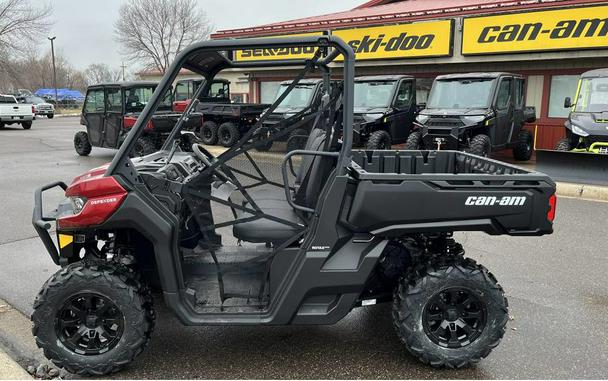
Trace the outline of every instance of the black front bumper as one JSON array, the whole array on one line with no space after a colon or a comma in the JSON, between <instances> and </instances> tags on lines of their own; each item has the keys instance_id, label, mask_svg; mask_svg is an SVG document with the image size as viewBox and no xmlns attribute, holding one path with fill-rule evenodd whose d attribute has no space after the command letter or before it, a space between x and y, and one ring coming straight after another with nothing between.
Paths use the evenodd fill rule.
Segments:
<instances>
[{"instance_id":1,"label":"black front bumper","mask_svg":"<svg viewBox=\"0 0 608 381\"><path fill-rule=\"evenodd\" d=\"M46 185L40 188L35 191L34 209L33 212L32 223L37 233L41 239L45 247L55 264L60 265L59 255L59 251L52 239L49 233L51 226L50 222L55 221L57 217L57 210L53 211L49 216L43 216L43 207L42 196L43 192L58 186L62 188L65 192L67 186L63 181L58 181Z\"/></svg>"},{"instance_id":2,"label":"black front bumper","mask_svg":"<svg viewBox=\"0 0 608 381\"><path fill-rule=\"evenodd\" d=\"M422 136L425 148L429 149L448 150L459 150L459 136L462 128L457 127L445 128L431 127L423 127Z\"/></svg>"}]
</instances>

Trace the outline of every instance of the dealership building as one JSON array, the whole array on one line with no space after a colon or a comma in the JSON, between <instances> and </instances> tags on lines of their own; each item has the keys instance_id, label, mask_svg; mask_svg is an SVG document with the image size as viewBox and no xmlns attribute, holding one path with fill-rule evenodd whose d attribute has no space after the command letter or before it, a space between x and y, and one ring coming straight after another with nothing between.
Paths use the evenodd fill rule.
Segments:
<instances>
[{"instance_id":1,"label":"dealership building","mask_svg":"<svg viewBox=\"0 0 608 381\"><path fill-rule=\"evenodd\" d=\"M336 13L244 28L218 31L212 35L212 39L272 36L286 36L296 34L329 34L341 37L352 46L356 54L356 75L408 74L417 77L418 103L425 103L433 80L437 75L449 73L508 71L525 75L527 82L526 105L536 107L537 121L529 127L537 130L536 148L551 149L564 133L563 124L569 111L564 107L564 97L573 97L576 90L578 76L585 71L608 66L608 4L604 1L582 0L406 0L402 1L372 0L354 9ZM238 90L240 99L257 102L272 102L281 81L292 78L293 72L275 70L230 73L233 89ZM306 54L285 53L259 49L240 53L236 57L241 60L300 58Z\"/></svg>"}]
</instances>

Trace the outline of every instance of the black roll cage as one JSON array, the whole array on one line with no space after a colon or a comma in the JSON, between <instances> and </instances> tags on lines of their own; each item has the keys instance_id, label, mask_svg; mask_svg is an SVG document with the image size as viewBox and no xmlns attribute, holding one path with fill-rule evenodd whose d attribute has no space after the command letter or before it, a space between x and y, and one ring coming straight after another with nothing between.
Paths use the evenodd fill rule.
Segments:
<instances>
[{"instance_id":1,"label":"black roll cage","mask_svg":"<svg viewBox=\"0 0 608 381\"><path fill-rule=\"evenodd\" d=\"M351 151L353 134L354 50L340 38L333 36L313 36L309 37L260 38L236 40L217 40L200 42L189 46L178 55L159 83L150 101L145 107L106 171L105 176L121 175L133 183L137 183L137 174L128 155L162 101L163 96L172 85L183 67L204 77L206 83L198 89L195 99L187 108L167 139L161 150L168 150L171 143L179 133L184 120L197 103L196 99L211 83L214 77L221 71L228 68L294 67L299 66L305 68L298 78L303 78L306 72L312 68L318 67L325 72L329 72L329 64L342 54L343 73L344 81L342 97L342 143L340 151L337 155L336 175L344 175L351 161ZM245 49L268 49L306 47L319 47L313 59L281 60L242 61L232 59L234 51ZM273 104L265 115L269 115L285 97L279 97ZM226 151L222 156L234 157L239 145L233 149ZM282 95L286 96L298 82L297 78ZM252 128L243 138L250 138L257 128ZM326 57L321 57L322 52ZM263 116L259 122L263 122Z\"/></svg>"}]
</instances>

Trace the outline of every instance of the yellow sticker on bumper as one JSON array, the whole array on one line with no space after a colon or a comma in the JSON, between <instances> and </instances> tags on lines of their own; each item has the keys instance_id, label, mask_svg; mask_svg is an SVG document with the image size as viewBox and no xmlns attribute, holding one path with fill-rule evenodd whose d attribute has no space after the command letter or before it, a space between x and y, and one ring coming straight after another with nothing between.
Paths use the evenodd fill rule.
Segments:
<instances>
[{"instance_id":1,"label":"yellow sticker on bumper","mask_svg":"<svg viewBox=\"0 0 608 381\"><path fill-rule=\"evenodd\" d=\"M67 246L73 242L73 236L71 235L62 234L58 234L60 250Z\"/></svg>"}]
</instances>

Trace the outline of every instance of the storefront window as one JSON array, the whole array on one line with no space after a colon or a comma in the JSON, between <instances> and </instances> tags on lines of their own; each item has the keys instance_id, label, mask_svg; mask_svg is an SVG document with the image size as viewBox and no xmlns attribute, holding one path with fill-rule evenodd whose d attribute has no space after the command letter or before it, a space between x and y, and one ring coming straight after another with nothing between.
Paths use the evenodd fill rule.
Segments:
<instances>
[{"instance_id":1,"label":"storefront window","mask_svg":"<svg viewBox=\"0 0 608 381\"><path fill-rule=\"evenodd\" d=\"M551 87L550 92L548 116L554 118L565 118L568 116L570 109L564 107L564 101L566 97L571 97L573 100L576 92L579 76L577 75L557 75L551 77Z\"/></svg>"},{"instance_id":2,"label":"storefront window","mask_svg":"<svg viewBox=\"0 0 608 381\"><path fill-rule=\"evenodd\" d=\"M265 81L260 83L260 102L263 103L271 104L275 99L281 82L277 81Z\"/></svg>"}]
</instances>

